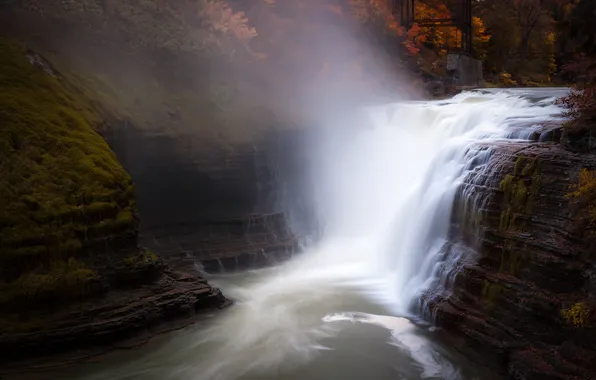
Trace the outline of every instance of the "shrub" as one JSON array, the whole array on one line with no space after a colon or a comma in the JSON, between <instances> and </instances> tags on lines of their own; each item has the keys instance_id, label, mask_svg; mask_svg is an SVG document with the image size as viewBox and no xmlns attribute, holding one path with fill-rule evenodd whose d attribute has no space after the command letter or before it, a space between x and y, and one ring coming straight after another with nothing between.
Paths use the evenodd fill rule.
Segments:
<instances>
[{"instance_id":1,"label":"shrub","mask_svg":"<svg viewBox=\"0 0 596 380\"><path fill-rule=\"evenodd\" d=\"M576 327L584 327L588 322L590 314L590 310L584 302L578 302L562 310L561 311L561 315L566 321L568 323Z\"/></svg>"},{"instance_id":2,"label":"shrub","mask_svg":"<svg viewBox=\"0 0 596 380\"><path fill-rule=\"evenodd\" d=\"M578 183L571 187L571 191L567 196L568 198L573 200L583 208L584 207L588 209L589 221L591 227L596 227L596 171L590 171L584 168L580 172Z\"/></svg>"}]
</instances>

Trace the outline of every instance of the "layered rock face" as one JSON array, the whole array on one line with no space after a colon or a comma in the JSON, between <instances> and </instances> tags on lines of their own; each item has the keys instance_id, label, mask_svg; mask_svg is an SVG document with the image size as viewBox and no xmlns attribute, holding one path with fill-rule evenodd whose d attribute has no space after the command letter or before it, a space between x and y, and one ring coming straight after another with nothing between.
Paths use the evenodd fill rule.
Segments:
<instances>
[{"instance_id":1,"label":"layered rock face","mask_svg":"<svg viewBox=\"0 0 596 380\"><path fill-rule=\"evenodd\" d=\"M569 149L574 144L548 143L505 143L495 147L487 170L473 174L465 186L467 195L472 194L478 209L464 216L454 214L451 250L465 251L466 262L456 276L450 294L439 296L424 295L429 311L437 325L445 329L453 343L469 354L515 379L596 379L596 350L593 343L596 338L595 287L596 250L594 244L594 232L585 221L588 210L575 205L569 195L577 183L582 169L593 170L596 166L596 157L588 153L575 153Z\"/></svg>"},{"instance_id":2,"label":"layered rock face","mask_svg":"<svg viewBox=\"0 0 596 380\"><path fill-rule=\"evenodd\" d=\"M188 267L199 261L207 271L236 270L266 266L288 258L299 249L300 233L306 234L313 214L306 172L307 158L302 155L305 133L300 131L271 131L249 144L239 144L227 149L192 133L179 137L153 134L133 128L120 127L104 135L132 176L136 184L141 222L141 240L144 245L164 255L175 266Z\"/></svg>"},{"instance_id":3,"label":"layered rock face","mask_svg":"<svg viewBox=\"0 0 596 380\"><path fill-rule=\"evenodd\" d=\"M77 16L64 23L13 7L19 3L2 4L0 33L28 46L33 52L19 46L6 53L2 44L2 64L17 65L0 69L0 177L10 179L0 184L0 349L12 351L1 362L50 352L55 353L126 338L148 329L159 329L159 323L230 304L219 291L207 285L196 269L198 264L211 271L230 270L269 265L296 252L299 238L294 227L305 223L307 193L293 183L301 181L299 149L294 149L302 137L289 131L279 133L268 115L263 116L252 102L244 107L247 126L224 128L205 90L212 87L209 63L194 56L176 55L130 47L114 27L97 34L77 23ZM229 143L230 135L241 135L240 142Z\"/></svg>"},{"instance_id":4,"label":"layered rock face","mask_svg":"<svg viewBox=\"0 0 596 380\"><path fill-rule=\"evenodd\" d=\"M138 247L138 221L133 182L99 133L110 120L109 115L88 99L77 84L40 55L13 43L0 41L2 64L0 68L0 199L0 349L4 354L0 361L11 361L32 355L53 353L110 342L129 336L173 317L188 316L198 310L210 310L229 304L220 292L198 277L171 271L157 255L146 249Z\"/></svg>"}]
</instances>

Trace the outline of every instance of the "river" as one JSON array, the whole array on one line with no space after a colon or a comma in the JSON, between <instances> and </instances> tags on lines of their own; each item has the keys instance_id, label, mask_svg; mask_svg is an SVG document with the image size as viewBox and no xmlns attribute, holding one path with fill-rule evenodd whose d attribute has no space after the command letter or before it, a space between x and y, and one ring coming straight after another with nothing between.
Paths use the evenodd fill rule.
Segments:
<instances>
[{"instance_id":1,"label":"river","mask_svg":"<svg viewBox=\"0 0 596 380\"><path fill-rule=\"evenodd\" d=\"M480 142L529 138L534 124L560 117L560 110L553 101L566 93L566 89L497 89L464 93L447 100L402 103L373 107L367 111L373 126L345 139L325 139L319 147L317 193L324 238L290 261L277 267L235 274L209 276L210 281L236 302L233 307L209 317L190 327L158 338L143 348L111 355L48 377L69 380L185 380L402 379L498 379L495 374L470 362L438 339L435 328L421 321L414 306L422 291L448 291L449 278L465 258L444 256L440 251L447 239L454 198L465 176L472 171L482 171L491 151L473 148Z\"/></svg>"}]
</instances>

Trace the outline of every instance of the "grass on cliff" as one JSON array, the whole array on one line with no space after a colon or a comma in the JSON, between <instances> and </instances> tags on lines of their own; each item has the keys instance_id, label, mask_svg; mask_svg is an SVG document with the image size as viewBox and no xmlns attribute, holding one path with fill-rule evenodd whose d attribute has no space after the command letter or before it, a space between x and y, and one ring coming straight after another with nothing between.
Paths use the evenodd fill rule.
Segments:
<instances>
[{"instance_id":1,"label":"grass on cliff","mask_svg":"<svg viewBox=\"0 0 596 380\"><path fill-rule=\"evenodd\" d=\"M111 234L136 228L134 197L131 179L119 163L103 138L95 131L105 120L96 107L75 87L48 65L41 67L30 62L32 56L24 47L10 41L0 40L0 194L0 281L4 294L8 283L22 289L27 283L32 287L22 291L27 294L36 293L37 284L48 284L47 278L55 278L57 263L64 262L85 248L91 241ZM65 265L60 272L71 271L72 275L80 279L81 266ZM71 278L69 274L58 278Z\"/></svg>"}]
</instances>

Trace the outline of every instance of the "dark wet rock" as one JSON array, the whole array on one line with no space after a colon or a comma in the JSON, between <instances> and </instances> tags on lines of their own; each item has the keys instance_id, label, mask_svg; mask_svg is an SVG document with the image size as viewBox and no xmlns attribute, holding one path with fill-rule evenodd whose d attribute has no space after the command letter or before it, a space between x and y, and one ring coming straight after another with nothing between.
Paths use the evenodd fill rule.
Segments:
<instances>
[{"instance_id":1,"label":"dark wet rock","mask_svg":"<svg viewBox=\"0 0 596 380\"><path fill-rule=\"evenodd\" d=\"M205 223L199 225L173 226L166 226L144 232L143 239L144 244L168 258L168 262L176 268L187 268L199 263L200 268L210 273L226 272L271 266L286 260L299 251L298 238L289 228L285 213L250 215L242 217Z\"/></svg>"},{"instance_id":2,"label":"dark wet rock","mask_svg":"<svg viewBox=\"0 0 596 380\"><path fill-rule=\"evenodd\" d=\"M576 210L567 197L571 186L577 182L580 168L596 169L596 156L570 151L560 144L544 143L503 143L495 147L488 169L468 178L467 185L482 194L478 215L463 221L454 219L452 244L472 251L472 258L456 276L451 294L444 296L423 296L430 314L438 325L444 328L455 346L513 379L596 379L596 349L592 343L596 340L595 295L590 274L594 267L596 258L591 232L580 224L582 210ZM555 141L561 139L555 126L547 130ZM480 219L479 229L472 223Z\"/></svg>"},{"instance_id":3,"label":"dark wet rock","mask_svg":"<svg viewBox=\"0 0 596 380\"><path fill-rule=\"evenodd\" d=\"M186 324L194 322L196 313L222 308L229 304L220 291L208 285L206 281L193 275L177 272L165 271L154 281L125 291L111 292L103 298L72 305L51 314L30 316L28 320L20 321L29 325L29 331L7 332L0 333L0 351L3 352L2 365L5 369L20 365L19 360L67 353L74 359L87 354L119 347L121 342L148 334L152 335L162 330L180 326L181 321Z\"/></svg>"},{"instance_id":4,"label":"dark wet rock","mask_svg":"<svg viewBox=\"0 0 596 380\"><path fill-rule=\"evenodd\" d=\"M309 234L314 213L307 171L310 158L305 156L303 147L309 137L304 131L272 131L265 133L252 144L239 144L227 147L209 143L191 134L180 137L153 134L136 129L130 125L122 125L103 134L135 181L140 218L140 242L165 258L169 265L188 271L198 265L210 272L215 272L255 268L272 265L290 257L299 250L299 242Z\"/></svg>"}]
</instances>

